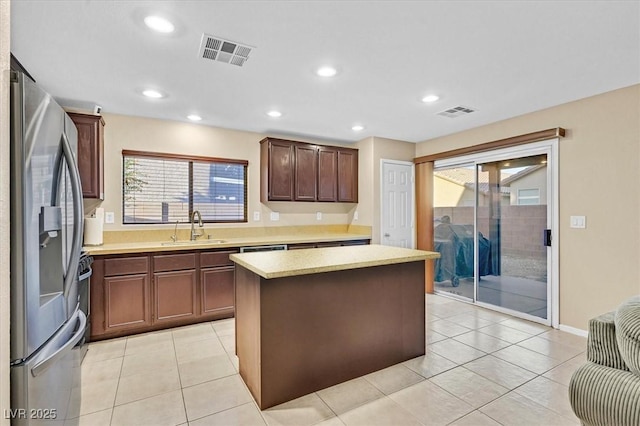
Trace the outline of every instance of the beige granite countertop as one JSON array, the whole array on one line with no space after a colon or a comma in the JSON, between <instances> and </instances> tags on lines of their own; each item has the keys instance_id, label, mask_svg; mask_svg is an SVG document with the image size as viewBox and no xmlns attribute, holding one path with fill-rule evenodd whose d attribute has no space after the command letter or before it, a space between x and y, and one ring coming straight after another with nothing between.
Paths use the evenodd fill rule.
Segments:
<instances>
[{"instance_id":1,"label":"beige granite countertop","mask_svg":"<svg viewBox=\"0 0 640 426\"><path fill-rule=\"evenodd\" d=\"M264 278L268 279L336 271L410 262L439 258L440 253L380 245L361 245L300 250L242 253L230 255L230 259Z\"/></svg>"},{"instance_id":2,"label":"beige granite countertop","mask_svg":"<svg viewBox=\"0 0 640 426\"><path fill-rule=\"evenodd\" d=\"M297 233L293 234L249 236L216 239L200 239L194 242L181 239L177 245L168 241L116 242L108 243L98 246L84 246L83 249L92 255L100 255L134 253L191 250L221 248L233 248L262 245L307 243L337 241L345 241L371 239L370 235L350 233L316 233L302 234Z\"/></svg>"}]
</instances>

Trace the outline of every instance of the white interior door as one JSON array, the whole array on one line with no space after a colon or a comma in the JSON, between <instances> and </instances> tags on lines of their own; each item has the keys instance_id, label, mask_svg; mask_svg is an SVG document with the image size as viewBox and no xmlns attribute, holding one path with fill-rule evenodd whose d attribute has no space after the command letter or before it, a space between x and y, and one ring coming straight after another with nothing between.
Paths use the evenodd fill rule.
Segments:
<instances>
[{"instance_id":1,"label":"white interior door","mask_svg":"<svg viewBox=\"0 0 640 426\"><path fill-rule=\"evenodd\" d=\"M381 160L381 234L380 242L384 245L412 248L414 247L414 229L413 218L414 170L413 163L388 160Z\"/></svg>"}]
</instances>

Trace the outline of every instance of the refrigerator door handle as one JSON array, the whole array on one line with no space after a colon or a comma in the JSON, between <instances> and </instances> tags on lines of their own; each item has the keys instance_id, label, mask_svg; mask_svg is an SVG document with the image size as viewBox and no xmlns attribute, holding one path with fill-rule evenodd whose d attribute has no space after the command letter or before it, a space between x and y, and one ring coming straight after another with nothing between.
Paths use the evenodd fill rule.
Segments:
<instances>
[{"instance_id":1,"label":"refrigerator door handle","mask_svg":"<svg viewBox=\"0 0 640 426\"><path fill-rule=\"evenodd\" d=\"M38 362L31 370L31 374L35 377L43 373L54 364L58 359L64 355L68 349L76 345L82 338L84 336L86 324L86 317L83 311L79 310L73 320L69 322L68 327L74 322L79 322L76 330L73 335L65 344L43 360ZM74 321L76 317L78 321Z\"/></svg>"},{"instance_id":2,"label":"refrigerator door handle","mask_svg":"<svg viewBox=\"0 0 640 426\"><path fill-rule=\"evenodd\" d=\"M63 292L66 300L77 276L77 267L79 260L82 246L83 220L84 213L83 208L82 193L79 173L67 135L63 131L62 136L62 142L63 154L69 171L69 175L73 197L73 217L74 223L72 244L67 271L64 281Z\"/></svg>"}]
</instances>

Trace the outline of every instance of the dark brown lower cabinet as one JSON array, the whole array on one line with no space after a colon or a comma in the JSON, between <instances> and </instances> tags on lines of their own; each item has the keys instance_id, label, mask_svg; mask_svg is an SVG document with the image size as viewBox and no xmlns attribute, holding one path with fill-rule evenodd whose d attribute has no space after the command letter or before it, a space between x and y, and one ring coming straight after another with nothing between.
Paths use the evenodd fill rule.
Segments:
<instances>
[{"instance_id":1,"label":"dark brown lower cabinet","mask_svg":"<svg viewBox=\"0 0 640 426\"><path fill-rule=\"evenodd\" d=\"M182 271L162 272L154 273L154 322L156 323L195 318L197 314L196 300L196 291L197 285L195 269Z\"/></svg>"},{"instance_id":2,"label":"dark brown lower cabinet","mask_svg":"<svg viewBox=\"0 0 640 426\"><path fill-rule=\"evenodd\" d=\"M146 253L95 256L90 286L91 340L97 340L231 317L235 316L235 265L228 256L239 251L235 247L215 250L200 250L188 252ZM290 249L296 249L328 246L321 242L288 245ZM329 246L360 244L368 244L369 240L327 242Z\"/></svg>"},{"instance_id":3,"label":"dark brown lower cabinet","mask_svg":"<svg viewBox=\"0 0 640 426\"><path fill-rule=\"evenodd\" d=\"M216 315L233 314L234 310L234 274L235 268L232 266L202 269L200 272L201 292L201 315Z\"/></svg>"},{"instance_id":4,"label":"dark brown lower cabinet","mask_svg":"<svg viewBox=\"0 0 640 426\"><path fill-rule=\"evenodd\" d=\"M149 306L149 291L148 274L136 274L132 275L104 277L104 318L105 332L130 329L147 326L151 324L151 318Z\"/></svg>"}]
</instances>

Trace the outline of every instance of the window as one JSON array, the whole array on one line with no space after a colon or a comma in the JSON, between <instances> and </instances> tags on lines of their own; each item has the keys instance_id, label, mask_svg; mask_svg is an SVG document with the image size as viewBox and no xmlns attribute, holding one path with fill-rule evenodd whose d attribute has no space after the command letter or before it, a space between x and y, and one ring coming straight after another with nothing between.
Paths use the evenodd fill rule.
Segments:
<instances>
[{"instance_id":1,"label":"window","mask_svg":"<svg viewBox=\"0 0 640 426\"><path fill-rule=\"evenodd\" d=\"M215 158L131 151L123 149L123 224L173 223L177 221L188 222L194 210L198 210L205 222L247 222L247 161Z\"/></svg>"},{"instance_id":2,"label":"window","mask_svg":"<svg viewBox=\"0 0 640 426\"><path fill-rule=\"evenodd\" d=\"M518 189L518 194L517 205L540 205L540 198L539 189L537 188L535 189Z\"/></svg>"}]
</instances>

